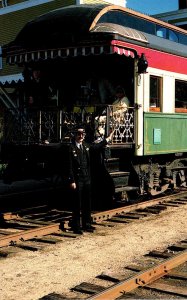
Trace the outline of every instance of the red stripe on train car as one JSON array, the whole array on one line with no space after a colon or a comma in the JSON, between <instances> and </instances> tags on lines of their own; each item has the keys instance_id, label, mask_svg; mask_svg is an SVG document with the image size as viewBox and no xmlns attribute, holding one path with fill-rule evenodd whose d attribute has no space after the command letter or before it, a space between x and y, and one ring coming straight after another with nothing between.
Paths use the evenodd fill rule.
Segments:
<instances>
[{"instance_id":1,"label":"red stripe on train car","mask_svg":"<svg viewBox=\"0 0 187 300\"><path fill-rule=\"evenodd\" d=\"M151 67L159 69L183 74L187 74L187 58L178 55L172 54L157 50L128 43L115 40L114 40L110 43L119 47L123 47L136 50L137 54L140 55L143 53L145 54L148 61L149 67Z\"/></svg>"}]
</instances>

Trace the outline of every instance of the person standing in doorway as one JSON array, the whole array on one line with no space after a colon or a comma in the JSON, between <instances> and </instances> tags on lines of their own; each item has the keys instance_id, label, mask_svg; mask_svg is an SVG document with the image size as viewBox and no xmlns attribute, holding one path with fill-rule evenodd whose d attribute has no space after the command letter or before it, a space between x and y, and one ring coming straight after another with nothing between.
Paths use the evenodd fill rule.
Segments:
<instances>
[{"instance_id":1,"label":"person standing in doorway","mask_svg":"<svg viewBox=\"0 0 187 300\"><path fill-rule=\"evenodd\" d=\"M113 107L113 115L115 116L123 114L128 108L130 106L130 102L125 93L125 91L123 87L119 86L117 86L115 93L115 101L112 103Z\"/></svg>"}]
</instances>

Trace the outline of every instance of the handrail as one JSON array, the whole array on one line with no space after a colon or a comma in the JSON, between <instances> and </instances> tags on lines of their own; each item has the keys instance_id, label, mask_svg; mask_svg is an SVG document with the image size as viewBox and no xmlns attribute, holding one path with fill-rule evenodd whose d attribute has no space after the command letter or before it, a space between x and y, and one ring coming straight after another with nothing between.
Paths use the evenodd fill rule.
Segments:
<instances>
[{"instance_id":1,"label":"handrail","mask_svg":"<svg viewBox=\"0 0 187 300\"><path fill-rule=\"evenodd\" d=\"M11 113L11 109L7 110L7 115L5 119L4 130L4 141L7 142L9 141L19 143L41 143L42 141L47 139L51 142L60 142L67 138L71 139L72 133L76 125L83 125L88 132L87 137L90 141L99 138L103 138L109 135L111 131L114 131L112 144L119 144L134 143L134 107L131 107L124 109L119 113L113 113L113 105L95 105L91 111L89 110L90 106L79 106L80 110L77 112L72 111L68 112L61 109L45 110L36 110L24 112L19 111L13 116Z\"/></svg>"}]
</instances>

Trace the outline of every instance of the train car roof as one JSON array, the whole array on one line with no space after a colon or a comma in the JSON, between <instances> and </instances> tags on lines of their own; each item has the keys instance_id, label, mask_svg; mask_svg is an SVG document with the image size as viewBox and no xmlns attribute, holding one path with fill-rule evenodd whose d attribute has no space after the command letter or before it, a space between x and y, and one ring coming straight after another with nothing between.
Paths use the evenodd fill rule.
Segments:
<instances>
[{"instance_id":1,"label":"train car roof","mask_svg":"<svg viewBox=\"0 0 187 300\"><path fill-rule=\"evenodd\" d=\"M43 15L37 17L33 20L27 23L17 35L14 41L3 47L5 51L17 50L20 49L31 49L29 50L48 48L48 47L69 46L78 43L81 37L82 37L89 33L89 29L93 21L100 11L108 5L70 5L72 6L63 7L52 11Z\"/></svg>"},{"instance_id":2,"label":"train car roof","mask_svg":"<svg viewBox=\"0 0 187 300\"><path fill-rule=\"evenodd\" d=\"M180 55L186 56L186 46L175 42L177 48L171 47L171 41L134 29L123 26L119 23L119 14L127 13L134 16L174 30L185 35L186 31L177 27L156 19L129 9L114 5L91 5L73 5L54 10L46 14L40 16L26 24L18 34L14 41L8 44L3 46L3 56L12 59L7 61L9 62L16 63L31 60L38 60L41 58L40 53L44 51L52 50L49 58L53 58L54 51L63 48L78 47L84 45L91 45L97 42L97 43L101 44L105 41L110 41L113 39L126 40L130 41L135 40L138 45L139 43L149 45L149 47L156 47L162 50L169 51L171 52L177 50ZM113 11L117 12L112 17L112 22L100 23L99 20L108 13L113 12ZM46 53L41 59L46 59L49 57ZM60 57L64 57L61 52L57 52ZM65 55L69 55L69 49ZM19 60L17 59L17 55L19 55Z\"/></svg>"},{"instance_id":3,"label":"train car roof","mask_svg":"<svg viewBox=\"0 0 187 300\"><path fill-rule=\"evenodd\" d=\"M170 40L166 39L165 38L163 43L163 38L146 33L144 33L145 36L149 42L148 48L155 49L162 51L172 54L178 55L180 56L187 57L187 45L181 44Z\"/></svg>"},{"instance_id":4,"label":"train car roof","mask_svg":"<svg viewBox=\"0 0 187 300\"><path fill-rule=\"evenodd\" d=\"M187 46L182 44L165 39L163 44L163 38L150 34L143 32L130 28L125 27L120 25L108 23L99 23L90 31L95 33L99 32L108 33L115 33L115 39L127 42L134 40L135 40L137 45L144 46L146 45L147 48L157 49L158 50L182 56L187 57Z\"/></svg>"}]
</instances>

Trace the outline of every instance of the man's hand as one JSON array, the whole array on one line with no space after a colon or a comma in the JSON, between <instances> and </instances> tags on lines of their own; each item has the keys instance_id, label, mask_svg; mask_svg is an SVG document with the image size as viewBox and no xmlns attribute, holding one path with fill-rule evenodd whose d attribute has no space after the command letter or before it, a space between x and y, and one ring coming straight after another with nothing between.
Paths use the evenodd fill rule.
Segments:
<instances>
[{"instance_id":1,"label":"man's hand","mask_svg":"<svg viewBox=\"0 0 187 300\"><path fill-rule=\"evenodd\" d=\"M70 188L72 189L76 189L76 183L74 182L70 184Z\"/></svg>"},{"instance_id":2,"label":"man's hand","mask_svg":"<svg viewBox=\"0 0 187 300\"><path fill-rule=\"evenodd\" d=\"M114 129L106 139L107 143L111 142L112 141L115 129Z\"/></svg>"}]
</instances>

